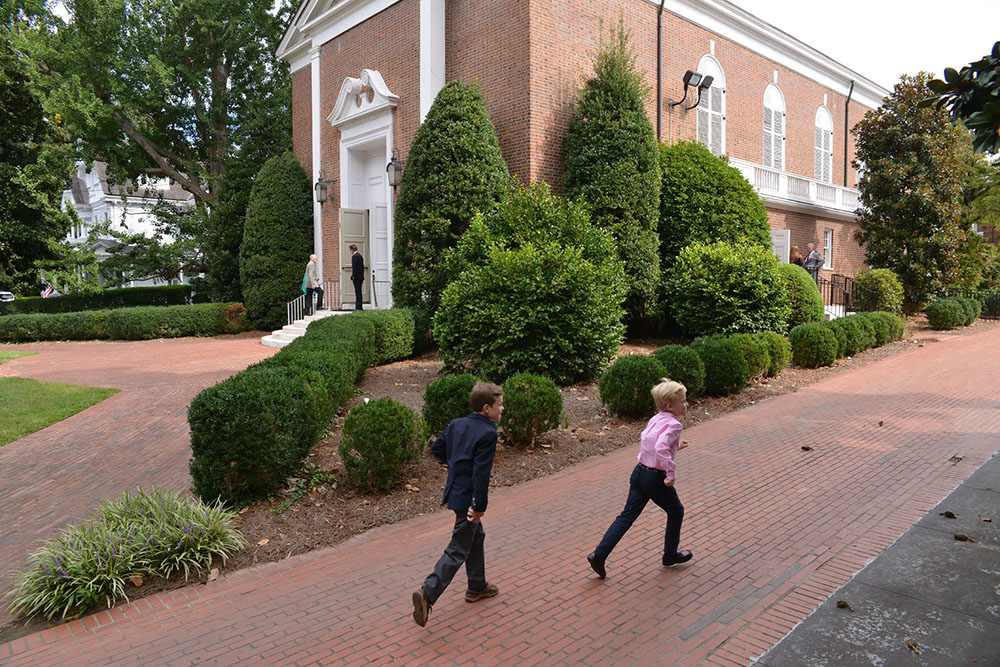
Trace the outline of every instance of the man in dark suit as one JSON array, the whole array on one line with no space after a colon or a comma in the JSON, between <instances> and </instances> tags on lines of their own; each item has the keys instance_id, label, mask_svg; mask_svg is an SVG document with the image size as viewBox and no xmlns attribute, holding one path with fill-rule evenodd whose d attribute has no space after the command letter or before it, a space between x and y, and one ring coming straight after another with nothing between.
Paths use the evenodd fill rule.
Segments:
<instances>
[{"instance_id":1,"label":"man in dark suit","mask_svg":"<svg viewBox=\"0 0 1000 667\"><path fill-rule=\"evenodd\" d=\"M452 420L431 447L432 453L449 467L442 503L455 512L455 521L450 543L421 588L413 593L414 619L422 628L426 623L430 610L464 562L468 578L468 588L465 594L466 602L474 602L498 595L498 587L486 581L483 548L485 535L481 520L487 508L488 489L497 440L496 423L500 421L503 405L502 388L494 384L479 382L472 389L469 400L473 413L465 417Z\"/></svg>"},{"instance_id":2,"label":"man in dark suit","mask_svg":"<svg viewBox=\"0 0 1000 667\"><path fill-rule=\"evenodd\" d=\"M365 269L363 256L358 251L357 245L351 244L349 247L352 257L352 267L351 280L354 286L356 299L355 302L355 310L362 310L362 284L364 280Z\"/></svg>"}]
</instances>

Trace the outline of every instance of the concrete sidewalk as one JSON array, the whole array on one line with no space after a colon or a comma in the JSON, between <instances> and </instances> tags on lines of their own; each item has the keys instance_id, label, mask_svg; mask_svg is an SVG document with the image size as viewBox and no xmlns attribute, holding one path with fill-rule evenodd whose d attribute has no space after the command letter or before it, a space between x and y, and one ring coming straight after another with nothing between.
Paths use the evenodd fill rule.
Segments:
<instances>
[{"instance_id":1,"label":"concrete sidewalk","mask_svg":"<svg viewBox=\"0 0 1000 667\"><path fill-rule=\"evenodd\" d=\"M659 565L664 515L650 506L608 561L609 578L601 582L590 571L584 558L622 506L636 453L634 447L597 457L552 476L493 492L485 520L488 577L500 587L500 597L470 605L463 601L461 575L433 609L426 629L412 623L410 597L443 549L450 531L450 513L440 512L371 531L333 548L225 575L217 581L148 598L1 645L0 661L14 665L99 664L185 665L198 663L341 664L746 665L765 651L1000 449L1000 329L964 337L949 337L699 425L685 432L691 446L679 456L677 489L687 509L681 545L694 551L693 562L668 570Z\"/></svg>"},{"instance_id":2,"label":"concrete sidewalk","mask_svg":"<svg viewBox=\"0 0 1000 667\"><path fill-rule=\"evenodd\" d=\"M754 664L764 667L796 667L894 665L923 665L927 667L1000 666L1000 455L996 455L927 514ZM955 534L971 537L974 541L957 540Z\"/></svg>"}]
</instances>

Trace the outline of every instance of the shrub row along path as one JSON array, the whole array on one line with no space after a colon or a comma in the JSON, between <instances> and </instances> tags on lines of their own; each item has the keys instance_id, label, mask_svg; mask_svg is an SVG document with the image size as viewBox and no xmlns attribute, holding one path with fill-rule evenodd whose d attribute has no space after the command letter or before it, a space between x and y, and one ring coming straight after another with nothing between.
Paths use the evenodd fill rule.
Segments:
<instances>
[{"instance_id":1,"label":"shrub row along path","mask_svg":"<svg viewBox=\"0 0 1000 667\"><path fill-rule=\"evenodd\" d=\"M187 490L191 483L187 470L191 443L186 418L187 406L197 393L277 351L260 345L258 333L229 336L131 342L84 342L24 344L13 349L40 353L0 364L0 375L122 389L119 393L86 410L0 448L0 532L0 596L13 588L10 572L23 566L27 554L68 524L85 516L100 500L113 498L124 491L161 485ZM5 604L0 611L0 626L10 620Z\"/></svg>"},{"instance_id":2,"label":"shrub row along path","mask_svg":"<svg viewBox=\"0 0 1000 667\"><path fill-rule=\"evenodd\" d=\"M412 623L410 597L441 552L451 527L450 513L442 511L370 531L340 545L229 574L212 583L167 592L0 645L0 659L13 665L237 663L248 660L269 664L506 664L743 665L760 655L993 454L1000 428L1000 328L964 337L941 336L937 341L698 425L685 434L691 445L679 455L678 490L687 510L681 545L696 553L691 563L668 570L659 565L664 515L650 506L608 561L609 579L597 580L584 559L622 505L636 449L625 448L538 480L494 491L485 519L488 578L500 587L500 597L472 604L464 603L462 572L433 610L426 629Z\"/></svg>"}]
</instances>

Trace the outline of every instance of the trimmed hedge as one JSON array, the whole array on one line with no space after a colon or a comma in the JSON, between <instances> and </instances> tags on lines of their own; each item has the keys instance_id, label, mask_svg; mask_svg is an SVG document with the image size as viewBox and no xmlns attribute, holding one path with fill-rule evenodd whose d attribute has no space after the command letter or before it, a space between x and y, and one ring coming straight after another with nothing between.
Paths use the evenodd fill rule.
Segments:
<instances>
[{"instance_id":1,"label":"trimmed hedge","mask_svg":"<svg viewBox=\"0 0 1000 667\"><path fill-rule=\"evenodd\" d=\"M442 377L434 381L427 386L424 395L423 419L427 425L429 433L434 434L440 433L454 419L466 416L471 412L469 401L472 388L480 379L470 374L451 374Z\"/></svg>"},{"instance_id":2,"label":"trimmed hedge","mask_svg":"<svg viewBox=\"0 0 1000 667\"><path fill-rule=\"evenodd\" d=\"M406 465L415 461L421 456L426 435L425 424L418 414L408 407L389 398L381 398L356 407L347 415L343 430L343 441L339 448L347 479L356 486L369 490L386 490L400 482Z\"/></svg>"},{"instance_id":3,"label":"trimmed hedge","mask_svg":"<svg viewBox=\"0 0 1000 667\"><path fill-rule=\"evenodd\" d=\"M618 358L602 375L598 384L601 401L612 413L622 416L651 416L657 411L650 391L666 374L666 370L656 358L643 355L627 355Z\"/></svg>"},{"instance_id":4,"label":"trimmed hedge","mask_svg":"<svg viewBox=\"0 0 1000 667\"><path fill-rule=\"evenodd\" d=\"M26 297L9 302L0 302L0 315L43 313L57 313L124 308L138 306L154 306L183 305L190 302L192 289L190 285L164 285L164 286L111 289L95 295L85 296Z\"/></svg>"},{"instance_id":5,"label":"trimmed hedge","mask_svg":"<svg viewBox=\"0 0 1000 667\"><path fill-rule=\"evenodd\" d=\"M811 368L833 364L837 357L838 345L836 337L830 328L820 323L804 323L793 328L789 335L789 339L792 349L793 358L797 364L805 368Z\"/></svg>"},{"instance_id":6,"label":"trimmed hedge","mask_svg":"<svg viewBox=\"0 0 1000 667\"><path fill-rule=\"evenodd\" d=\"M958 298L951 297L937 300L928 305L925 310L929 325L935 329L953 329L971 323L969 319L969 306L963 304Z\"/></svg>"},{"instance_id":7,"label":"trimmed hedge","mask_svg":"<svg viewBox=\"0 0 1000 667\"><path fill-rule=\"evenodd\" d=\"M742 349L747 362L748 371L748 375L750 379L761 377L765 375L770 366L770 360L769 345L760 338L752 334L734 334L731 337Z\"/></svg>"},{"instance_id":8,"label":"trimmed hedge","mask_svg":"<svg viewBox=\"0 0 1000 667\"><path fill-rule=\"evenodd\" d=\"M756 334L757 338L767 347L769 360L768 367L765 373L766 377L773 377L781 373L788 365L792 357L791 345L785 337L775 332L769 331Z\"/></svg>"},{"instance_id":9,"label":"trimmed hedge","mask_svg":"<svg viewBox=\"0 0 1000 667\"><path fill-rule=\"evenodd\" d=\"M787 326L789 330L800 324L810 322L822 322L824 318L824 303L816 283L805 269L795 264L780 264L778 268L783 282L790 306L790 313L787 320Z\"/></svg>"},{"instance_id":10,"label":"trimmed hedge","mask_svg":"<svg viewBox=\"0 0 1000 667\"><path fill-rule=\"evenodd\" d=\"M527 447L533 444L540 435L559 426L563 418L563 400L558 386L548 377L525 373L513 376L504 383L504 407L500 424L506 441L517 447Z\"/></svg>"},{"instance_id":11,"label":"trimmed hedge","mask_svg":"<svg viewBox=\"0 0 1000 667\"><path fill-rule=\"evenodd\" d=\"M374 346L374 357L370 365L380 365L407 358L413 353L415 342L415 323L412 311L404 308L396 308L388 310L375 310L359 311L354 314L354 318L372 322L374 329L375 337Z\"/></svg>"},{"instance_id":12,"label":"trimmed hedge","mask_svg":"<svg viewBox=\"0 0 1000 667\"><path fill-rule=\"evenodd\" d=\"M881 317L874 313L864 312L856 314L858 317L867 322L872 326L874 341L873 347L880 347L888 342L891 338L891 334L889 324Z\"/></svg>"},{"instance_id":13,"label":"trimmed hedge","mask_svg":"<svg viewBox=\"0 0 1000 667\"><path fill-rule=\"evenodd\" d=\"M888 342L901 339L904 333L904 321L901 316L883 311L854 314L821 323L822 327L829 331L833 337L834 347L833 358L829 357L825 335L815 333L812 329L799 331L795 338L800 341L797 346L793 340L793 352L796 363L805 367L832 364L835 359L851 356L870 348L881 346Z\"/></svg>"},{"instance_id":14,"label":"trimmed hedge","mask_svg":"<svg viewBox=\"0 0 1000 667\"><path fill-rule=\"evenodd\" d=\"M360 313L325 318L312 322L305 334L271 357L222 382L204 390L192 401L187 415L191 430L192 457L190 468L196 493L205 500L220 499L228 504L240 505L264 498L279 488L299 467L314 443L322 434L337 410L354 395L354 386L375 358L378 336L373 318ZM413 338L402 330L386 338L383 330L383 353L393 347L399 355L403 350L390 342ZM412 321L408 313L390 316L395 324L387 329L395 331L400 322Z\"/></svg>"},{"instance_id":15,"label":"trimmed hedge","mask_svg":"<svg viewBox=\"0 0 1000 667\"><path fill-rule=\"evenodd\" d=\"M208 336L245 331L248 327L245 308L239 303L209 303L177 306L157 306L122 308L116 310L86 311L70 313L15 315L0 317L0 341L17 342L52 340L83 340L106 339L140 340L188 336Z\"/></svg>"},{"instance_id":16,"label":"trimmed hedge","mask_svg":"<svg viewBox=\"0 0 1000 667\"><path fill-rule=\"evenodd\" d=\"M696 339L692 342L691 346L701 358L706 372L704 393L708 395L727 395L741 391L749 381L749 367L742 346L735 340L728 336L718 334Z\"/></svg>"},{"instance_id":17,"label":"trimmed hedge","mask_svg":"<svg viewBox=\"0 0 1000 667\"><path fill-rule=\"evenodd\" d=\"M704 391L706 373L704 363L696 351L689 346L683 345L668 345L657 349L651 354L664 366L667 378L684 384L689 399L695 398Z\"/></svg>"}]
</instances>

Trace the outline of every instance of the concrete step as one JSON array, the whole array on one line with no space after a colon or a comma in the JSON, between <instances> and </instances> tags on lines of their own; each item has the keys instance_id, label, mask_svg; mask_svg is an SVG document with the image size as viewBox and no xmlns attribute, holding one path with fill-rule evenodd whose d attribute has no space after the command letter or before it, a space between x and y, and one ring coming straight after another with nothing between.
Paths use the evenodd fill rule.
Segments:
<instances>
[{"instance_id":1,"label":"concrete step","mask_svg":"<svg viewBox=\"0 0 1000 667\"><path fill-rule=\"evenodd\" d=\"M261 340L262 345L274 347L283 347L298 337L304 334L310 323L317 320L336 315L346 314L354 311L347 310L345 311L323 310L294 321L292 324L283 326L282 329L273 331L270 335L263 336Z\"/></svg>"},{"instance_id":2,"label":"concrete step","mask_svg":"<svg viewBox=\"0 0 1000 667\"><path fill-rule=\"evenodd\" d=\"M265 346L274 347L280 348L285 346L291 342L290 340L284 340L278 339L270 335L264 335L261 340L261 344Z\"/></svg>"}]
</instances>

